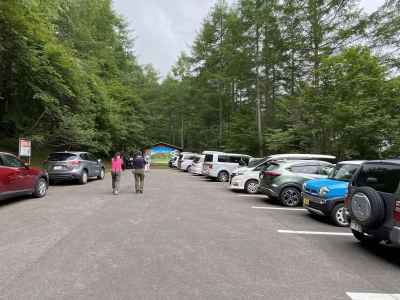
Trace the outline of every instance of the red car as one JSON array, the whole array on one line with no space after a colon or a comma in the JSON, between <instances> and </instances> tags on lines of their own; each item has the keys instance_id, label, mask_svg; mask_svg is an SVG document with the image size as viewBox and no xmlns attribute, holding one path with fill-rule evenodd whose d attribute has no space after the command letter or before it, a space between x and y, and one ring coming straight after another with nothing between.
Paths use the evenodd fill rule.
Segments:
<instances>
[{"instance_id":1,"label":"red car","mask_svg":"<svg viewBox=\"0 0 400 300\"><path fill-rule=\"evenodd\" d=\"M38 198L44 197L46 195L48 188L48 176L45 171L27 166L14 155L8 153L0 152L0 200L17 196L26 195L32 195Z\"/></svg>"}]
</instances>

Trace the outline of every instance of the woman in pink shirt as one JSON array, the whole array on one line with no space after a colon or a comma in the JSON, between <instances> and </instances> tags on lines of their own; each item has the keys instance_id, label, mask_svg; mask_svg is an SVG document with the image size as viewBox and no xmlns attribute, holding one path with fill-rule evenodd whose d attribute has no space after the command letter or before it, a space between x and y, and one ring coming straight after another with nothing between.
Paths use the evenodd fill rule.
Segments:
<instances>
[{"instance_id":1,"label":"woman in pink shirt","mask_svg":"<svg viewBox=\"0 0 400 300\"><path fill-rule=\"evenodd\" d=\"M119 193L120 182L123 164L123 161L119 152L117 152L112 159L111 165L112 183L113 194L116 195L120 194Z\"/></svg>"}]
</instances>

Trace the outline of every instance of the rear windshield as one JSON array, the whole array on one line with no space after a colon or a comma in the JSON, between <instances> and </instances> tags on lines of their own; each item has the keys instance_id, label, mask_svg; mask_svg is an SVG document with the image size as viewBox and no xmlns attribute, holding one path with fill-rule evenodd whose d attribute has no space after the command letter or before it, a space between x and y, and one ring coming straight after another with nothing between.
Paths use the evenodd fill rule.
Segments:
<instances>
[{"instance_id":1,"label":"rear windshield","mask_svg":"<svg viewBox=\"0 0 400 300\"><path fill-rule=\"evenodd\" d=\"M203 161L208 162L213 162L213 154L206 154L205 156L205 160Z\"/></svg>"},{"instance_id":2,"label":"rear windshield","mask_svg":"<svg viewBox=\"0 0 400 300\"><path fill-rule=\"evenodd\" d=\"M263 159L252 159L254 160L250 160L248 164L248 167L251 167L249 168L257 166Z\"/></svg>"},{"instance_id":3,"label":"rear windshield","mask_svg":"<svg viewBox=\"0 0 400 300\"><path fill-rule=\"evenodd\" d=\"M361 169L357 177L356 182L356 186L368 186L373 188L378 191L388 193L395 193L398 189L399 184L400 180L400 166L392 164L365 164Z\"/></svg>"},{"instance_id":4,"label":"rear windshield","mask_svg":"<svg viewBox=\"0 0 400 300\"><path fill-rule=\"evenodd\" d=\"M263 171L272 171L277 169L281 166L277 163L269 163L265 165L263 169Z\"/></svg>"},{"instance_id":5,"label":"rear windshield","mask_svg":"<svg viewBox=\"0 0 400 300\"><path fill-rule=\"evenodd\" d=\"M75 159L77 156L75 154L69 153L53 153L49 155L48 160L49 161L63 161Z\"/></svg>"}]
</instances>

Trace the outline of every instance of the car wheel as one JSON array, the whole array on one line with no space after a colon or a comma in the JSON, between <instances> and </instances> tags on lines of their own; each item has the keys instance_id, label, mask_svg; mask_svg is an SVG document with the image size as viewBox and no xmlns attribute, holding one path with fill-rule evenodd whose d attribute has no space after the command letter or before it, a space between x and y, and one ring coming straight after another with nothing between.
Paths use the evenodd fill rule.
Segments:
<instances>
[{"instance_id":1,"label":"car wheel","mask_svg":"<svg viewBox=\"0 0 400 300\"><path fill-rule=\"evenodd\" d=\"M103 180L105 177L105 170L106 169L102 168L98 177L99 180Z\"/></svg>"},{"instance_id":2,"label":"car wheel","mask_svg":"<svg viewBox=\"0 0 400 300\"><path fill-rule=\"evenodd\" d=\"M301 194L299 190L297 188L293 187L288 187L284 189L283 190L280 195L280 201L281 201L283 205L290 207L294 207L298 206L301 202Z\"/></svg>"},{"instance_id":3,"label":"car wheel","mask_svg":"<svg viewBox=\"0 0 400 300\"><path fill-rule=\"evenodd\" d=\"M336 226L345 227L349 226L349 224L348 220L346 216L346 210L344 206L344 203L338 203L333 209L331 213L331 218L334 223Z\"/></svg>"},{"instance_id":4,"label":"car wheel","mask_svg":"<svg viewBox=\"0 0 400 300\"><path fill-rule=\"evenodd\" d=\"M40 198L44 197L47 193L48 187L47 181L43 178L40 178L37 182L35 186L35 189L33 195L35 197Z\"/></svg>"},{"instance_id":5,"label":"car wheel","mask_svg":"<svg viewBox=\"0 0 400 300\"><path fill-rule=\"evenodd\" d=\"M355 230L352 230L353 236L359 241L363 244L367 246L373 246L378 244L382 241L381 240L373 236L362 233Z\"/></svg>"},{"instance_id":6,"label":"car wheel","mask_svg":"<svg viewBox=\"0 0 400 300\"><path fill-rule=\"evenodd\" d=\"M384 203L382 198L377 191L369 187L357 187L352 191L348 208L350 212L351 218L356 222L368 228L375 228L381 225L384 219L385 213L385 208Z\"/></svg>"},{"instance_id":7,"label":"car wheel","mask_svg":"<svg viewBox=\"0 0 400 300\"><path fill-rule=\"evenodd\" d=\"M81 175L80 180L79 178L79 183L83 185L86 184L87 184L88 180L88 174L86 170L84 170Z\"/></svg>"},{"instance_id":8,"label":"car wheel","mask_svg":"<svg viewBox=\"0 0 400 300\"><path fill-rule=\"evenodd\" d=\"M191 166L188 166L186 170L186 171L190 173L191 171Z\"/></svg>"},{"instance_id":9,"label":"car wheel","mask_svg":"<svg viewBox=\"0 0 400 300\"><path fill-rule=\"evenodd\" d=\"M229 180L229 174L225 171L221 171L218 175L218 181L223 182L228 182Z\"/></svg>"},{"instance_id":10,"label":"car wheel","mask_svg":"<svg viewBox=\"0 0 400 300\"><path fill-rule=\"evenodd\" d=\"M245 191L249 194L257 194L258 192L258 188L259 184L257 180L248 180L245 185Z\"/></svg>"}]
</instances>

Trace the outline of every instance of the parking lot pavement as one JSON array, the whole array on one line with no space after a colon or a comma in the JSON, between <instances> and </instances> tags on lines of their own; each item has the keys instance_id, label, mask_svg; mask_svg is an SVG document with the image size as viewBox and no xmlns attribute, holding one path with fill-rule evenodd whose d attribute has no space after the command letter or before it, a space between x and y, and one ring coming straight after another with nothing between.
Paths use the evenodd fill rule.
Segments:
<instances>
[{"instance_id":1,"label":"parking lot pavement","mask_svg":"<svg viewBox=\"0 0 400 300\"><path fill-rule=\"evenodd\" d=\"M398 278L400 262L397 249L383 245L373 248L364 248L349 235L336 235L332 233L347 233L349 229L335 227L320 219L313 218L304 210L259 209L253 207L281 207L259 195L249 197L229 191L226 185L173 170L152 170L146 180L145 193L141 195L133 194L133 177L128 171L123 176L120 196L111 196L109 175L104 181L94 181L85 186L73 185L52 186L47 198L3 202L0 208L0 299L370 299L371 293L391 294L392 299L399 290ZM331 233L333 234L308 234L309 232Z\"/></svg>"}]
</instances>

